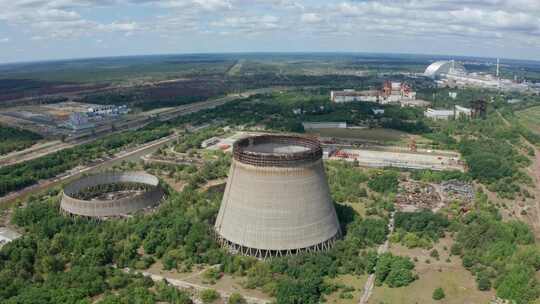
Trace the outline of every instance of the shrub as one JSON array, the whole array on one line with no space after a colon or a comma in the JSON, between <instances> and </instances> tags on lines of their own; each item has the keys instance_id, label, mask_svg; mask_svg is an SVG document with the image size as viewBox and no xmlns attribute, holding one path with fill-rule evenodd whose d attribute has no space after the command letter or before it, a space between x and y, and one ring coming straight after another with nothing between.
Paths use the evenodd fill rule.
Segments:
<instances>
[{"instance_id":1,"label":"shrub","mask_svg":"<svg viewBox=\"0 0 540 304\"><path fill-rule=\"evenodd\" d=\"M382 193L393 192L397 192L399 182L398 181L399 174L394 171L383 171L382 173L378 173L372 176L368 183L369 188L374 191Z\"/></svg>"},{"instance_id":2,"label":"shrub","mask_svg":"<svg viewBox=\"0 0 540 304\"><path fill-rule=\"evenodd\" d=\"M199 295L203 303L207 304L215 302L216 300L220 298L220 296L218 292L216 290L212 289L206 289L202 291L201 291Z\"/></svg>"},{"instance_id":3,"label":"shrub","mask_svg":"<svg viewBox=\"0 0 540 304\"><path fill-rule=\"evenodd\" d=\"M247 303L245 299L241 294L237 293L233 293L229 298L227 303L230 304L243 304Z\"/></svg>"},{"instance_id":4,"label":"shrub","mask_svg":"<svg viewBox=\"0 0 540 304\"><path fill-rule=\"evenodd\" d=\"M445 294L443 289L439 287L434 290L432 297L435 300L440 300L445 298Z\"/></svg>"}]
</instances>

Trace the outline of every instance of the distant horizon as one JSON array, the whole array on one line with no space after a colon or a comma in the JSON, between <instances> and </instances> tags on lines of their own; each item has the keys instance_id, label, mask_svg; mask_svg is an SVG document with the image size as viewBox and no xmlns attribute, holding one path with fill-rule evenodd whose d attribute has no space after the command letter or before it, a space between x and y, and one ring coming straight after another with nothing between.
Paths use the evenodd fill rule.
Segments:
<instances>
[{"instance_id":1,"label":"distant horizon","mask_svg":"<svg viewBox=\"0 0 540 304\"><path fill-rule=\"evenodd\" d=\"M528 62L532 62L540 64L540 59L515 58L507 57L496 57L472 55L454 54L433 54L421 53L375 52L351 51L231 51L227 52L201 52L157 53L138 54L116 55L108 55L89 57L84 56L67 58L56 58L22 61L0 62L0 66L32 64L63 62L108 59L115 59L141 57L179 56L202 55L254 55L271 55L275 54L288 55L341 55L365 55L412 56L425 57L429 59L438 60L467 59L471 59L495 61L499 58L501 61Z\"/></svg>"},{"instance_id":2,"label":"distant horizon","mask_svg":"<svg viewBox=\"0 0 540 304\"><path fill-rule=\"evenodd\" d=\"M0 63L10 63L118 56L207 53L267 52L348 52L422 54L435 54L540 61L540 0L439 0L175 0L66 0L56 1L30 0L18 1L0 0L0 49Z\"/></svg>"}]
</instances>

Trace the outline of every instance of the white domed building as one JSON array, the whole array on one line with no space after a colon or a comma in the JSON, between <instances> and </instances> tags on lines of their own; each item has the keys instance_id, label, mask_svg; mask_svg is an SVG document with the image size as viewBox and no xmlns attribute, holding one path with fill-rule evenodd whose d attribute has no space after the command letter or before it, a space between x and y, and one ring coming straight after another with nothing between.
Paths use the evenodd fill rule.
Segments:
<instances>
[{"instance_id":1,"label":"white domed building","mask_svg":"<svg viewBox=\"0 0 540 304\"><path fill-rule=\"evenodd\" d=\"M424 75L431 78L438 78L445 75L466 75L467 73L465 67L460 63L453 60L449 61L437 61L428 66L425 71Z\"/></svg>"}]
</instances>

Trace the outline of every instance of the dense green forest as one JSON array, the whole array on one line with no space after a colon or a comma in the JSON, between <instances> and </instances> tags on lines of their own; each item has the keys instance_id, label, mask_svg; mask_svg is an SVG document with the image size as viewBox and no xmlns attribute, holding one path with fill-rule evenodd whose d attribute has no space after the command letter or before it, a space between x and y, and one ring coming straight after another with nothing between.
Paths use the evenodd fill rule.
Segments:
<instances>
[{"instance_id":1,"label":"dense green forest","mask_svg":"<svg viewBox=\"0 0 540 304\"><path fill-rule=\"evenodd\" d=\"M245 288L259 288L275 297L278 303L319 303L322 296L343 287L328 283L325 278L345 274L361 274L379 271L381 279L378 283L394 287L407 285L415 279L414 264L407 259L391 255L377 256L374 248L386 239L388 220L383 217L362 218L349 207L342 205L335 205L343 228L344 239L338 241L333 249L325 253L300 255L261 261L248 257L232 256L219 247L210 233L220 203L221 193L197 191L198 187L207 180L224 176L231 159L221 153L219 158L208 163L190 176L187 185L181 193L168 189L167 198L156 212L150 215L138 215L129 219L98 222L81 218L64 217L59 211L59 190L52 190L43 196L30 198L26 206L15 210L12 222L26 231L23 237L10 243L0 250L0 301L4 303L48 303L87 303L88 299L100 295L104 296L97 303L129 303L133 302L156 303L160 301L171 303L190 303L185 294L162 283L156 284L145 278L126 274L110 266L145 269L159 259L166 269L188 271L197 264L219 265L219 272L243 277Z\"/></svg>"},{"instance_id":2,"label":"dense green forest","mask_svg":"<svg viewBox=\"0 0 540 304\"><path fill-rule=\"evenodd\" d=\"M166 269L188 271L198 264L219 265L218 272L242 277L245 288L258 288L275 297L278 303L319 303L323 296L345 287L328 283L325 279L344 274L376 273L376 284L392 287L406 286L417 278L413 262L407 258L386 254L378 256L375 251L376 246L384 242L388 229L387 212L379 216L363 218L346 205L336 205L344 236L329 252L317 254L310 254L259 261L250 257L232 256L219 247L210 233L220 203L221 192L200 192L197 188L207 181L225 176L231 157L219 152L216 159L189 174L182 174L190 165L180 166L181 171L173 167L151 166L146 170L174 170L189 183L180 194L168 188L167 198L155 213L148 215L140 214L130 219L98 222L81 218L64 217L59 211L59 191L52 190L42 196L30 198L25 207L15 209L12 222L26 231L24 237L6 245L0 252L0 301L6 303L46 303L87 303L88 299L100 296L98 303L129 303L133 302L156 303L191 303L189 294L162 283L155 283L147 278L127 274L110 266L145 269L159 259ZM449 221L445 216L427 211L412 213L395 213L396 234L411 234L418 238L435 242L446 233L455 233L456 241L451 250L452 254L461 256L464 266L476 276L479 290L495 288L500 297L526 303L540 295L540 288L533 274L540 269L540 252L534 244L534 237L526 225L519 222L503 222L484 194L479 193L476 205L478 209ZM344 172L331 187L333 196L347 198L349 191L387 172L366 174L348 164L330 163L327 172ZM347 176L355 179L352 184ZM387 171L391 177L395 171Z\"/></svg>"},{"instance_id":3,"label":"dense green forest","mask_svg":"<svg viewBox=\"0 0 540 304\"><path fill-rule=\"evenodd\" d=\"M424 136L436 142L440 148L458 150L469 167L468 175L474 179L486 184L490 191L497 192L500 197L512 199L519 195L522 190L522 185L533 186L533 180L522 170L531 164L530 155L521 152L529 148L521 142L521 132L515 126L506 124L496 111L491 111L486 119L464 120L452 120L445 122L437 122L437 131Z\"/></svg>"},{"instance_id":4,"label":"dense green forest","mask_svg":"<svg viewBox=\"0 0 540 304\"><path fill-rule=\"evenodd\" d=\"M9 127L0 124L0 155L10 153L8 152L23 150L35 144L38 140L43 139L41 135L26 130Z\"/></svg>"}]
</instances>

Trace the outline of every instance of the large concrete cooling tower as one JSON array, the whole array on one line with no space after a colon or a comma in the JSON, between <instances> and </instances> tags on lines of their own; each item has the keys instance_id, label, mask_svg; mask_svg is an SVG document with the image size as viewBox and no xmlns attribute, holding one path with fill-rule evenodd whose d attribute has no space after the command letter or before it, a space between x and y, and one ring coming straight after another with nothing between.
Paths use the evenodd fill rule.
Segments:
<instances>
[{"instance_id":1,"label":"large concrete cooling tower","mask_svg":"<svg viewBox=\"0 0 540 304\"><path fill-rule=\"evenodd\" d=\"M220 243L234 253L249 255L265 258L270 256L294 254L299 252L324 250L331 247L340 234L339 224L331 198L322 160L322 148L317 140L304 137L263 135L240 140L235 143L233 149L233 158L223 199L215 225L215 229Z\"/></svg>"}]
</instances>

